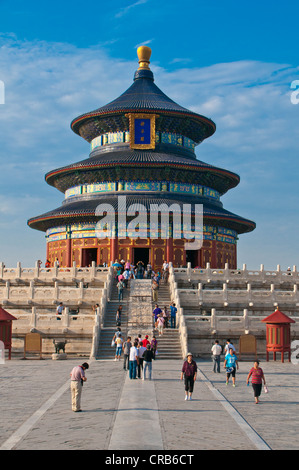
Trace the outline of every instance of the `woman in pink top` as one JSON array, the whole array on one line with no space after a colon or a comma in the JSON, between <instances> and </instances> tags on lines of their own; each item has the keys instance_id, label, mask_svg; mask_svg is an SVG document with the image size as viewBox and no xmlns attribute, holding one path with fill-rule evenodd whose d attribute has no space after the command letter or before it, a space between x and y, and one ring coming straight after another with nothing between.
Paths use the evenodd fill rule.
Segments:
<instances>
[{"instance_id":1,"label":"woman in pink top","mask_svg":"<svg viewBox=\"0 0 299 470\"><path fill-rule=\"evenodd\" d=\"M253 389L254 391L255 403L258 404L259 402L259 397L261 393L262 386L262 382L264 382L264 386L266 386L266 383L263 371L259 366L259 362L257 359L254 363L254 367L251 368L247 377L247 385L249 385L249 381L250 377L252 377L252 381L251 379Z\"/></svg>"}]
</instances>

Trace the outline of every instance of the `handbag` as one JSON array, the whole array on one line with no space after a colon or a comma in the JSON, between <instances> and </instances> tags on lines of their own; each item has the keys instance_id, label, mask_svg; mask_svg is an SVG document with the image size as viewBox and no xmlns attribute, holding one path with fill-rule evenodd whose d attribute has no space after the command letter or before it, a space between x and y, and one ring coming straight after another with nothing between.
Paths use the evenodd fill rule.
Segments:
<instances>
[{"instance_id":1,"label":"handbag","mask_svg":"<svg viewBox=\"0 0 299 470\"><path fill-rule=\"evenodd\" d=\"M234 371L234 367L227 367L226 370L227 373L230 373Z\"/></svg>"},{"instance_id":2,"label":"handbag","mask_svg":"<svg viewBox=\"0 0 299 470\"><path fill-rule=\"evenodd\" d=\"M267 393L268 393L268 389L266 385L264 387L264 392Z\"/></svg>"}]
</instances>

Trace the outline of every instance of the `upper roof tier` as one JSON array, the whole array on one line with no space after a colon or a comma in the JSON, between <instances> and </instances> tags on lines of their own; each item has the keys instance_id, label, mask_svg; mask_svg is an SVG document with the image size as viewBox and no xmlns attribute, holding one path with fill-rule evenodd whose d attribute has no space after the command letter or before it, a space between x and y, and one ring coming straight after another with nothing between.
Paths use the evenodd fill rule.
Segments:
<instances>
[{"instance_id":1,"label":"upper roof tier","mask_svg":"<svg viewBox=\"0 0 299 470\"><path fill-rule=\"evenodd\" d=\"M146 113L151 114L155 113L159 116L156 121L156 131L177 133L192 139L197 145L215 132L216 126L214 122L208 118L191 111L177 104L166 95L155 85L153 74L148 65L151 52L151 49L145 46L141 46L137 51L139 59L139 67L135 74L133 84L119 97L110 103L95 110L84 114L74 119L71 124L72 130L89 142L100 135L110 132L129 131L129 119L126 113Z\"/></svg>"}]
</instances>

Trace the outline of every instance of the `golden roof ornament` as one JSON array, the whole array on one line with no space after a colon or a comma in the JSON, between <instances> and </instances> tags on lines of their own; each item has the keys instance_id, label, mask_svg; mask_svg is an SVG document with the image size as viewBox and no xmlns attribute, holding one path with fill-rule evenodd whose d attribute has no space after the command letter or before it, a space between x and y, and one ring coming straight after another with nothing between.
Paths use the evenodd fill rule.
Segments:
<instances>
[{"instance_id":1,"label":"golden roof ornament","mask_svg":"<svg viewBox=\"0 0 299 470\"><path fill-rule=\"evenodd\" d=\"M151 51L152 53L151 48L150 48L146 46L141 46L137 48L137 53L139 60L139 66L138 70L143 69L145 69L150 70L149 63L150 63Z\"/></svg>"}]
</instances>

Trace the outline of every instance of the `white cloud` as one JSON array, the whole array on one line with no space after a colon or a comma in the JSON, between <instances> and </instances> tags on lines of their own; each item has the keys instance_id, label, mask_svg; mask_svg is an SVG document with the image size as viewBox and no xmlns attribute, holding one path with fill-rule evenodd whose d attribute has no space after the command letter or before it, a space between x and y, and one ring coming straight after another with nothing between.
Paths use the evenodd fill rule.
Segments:
<instances>
[{"instance_id":1,"label":"white cloud","mask_svg":"<svg viewBox=\"0 0 299 470\"><path fill-rule=\"evenodd\" d=\"M131 10L137 6L147 3L148 0L139 0L134 3L125 7L120 9L119 12L114 16L117 18L121 17L128 13Z\"/></svg>"}]
</instances>

